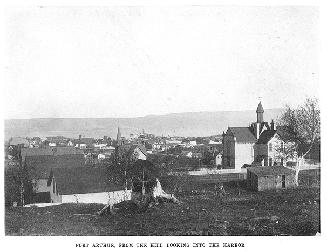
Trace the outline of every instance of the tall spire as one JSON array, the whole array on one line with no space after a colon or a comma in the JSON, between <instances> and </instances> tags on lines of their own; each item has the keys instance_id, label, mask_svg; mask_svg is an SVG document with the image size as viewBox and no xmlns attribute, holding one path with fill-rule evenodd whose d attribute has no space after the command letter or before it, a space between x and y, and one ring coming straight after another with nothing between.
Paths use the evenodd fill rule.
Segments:
<instances>
[{"instance_id":1,"label":"tall spire","mask_svg":"<svg viewBox=\"0 0 327 251\"><path fill-rule=\"evenodd\" d=\"M264 110L262 105L261 102L261 100L258 105L256 110L257 116L257 123L261 123L264 122L263 117Z\"/></svg>"},{"instance_id":2,"label":"tall spire","mask_svg":"<svg viewBox=\"0 0 327 251\"><path fill-rule=\"evenodd\" d=\"M120 127L118 127L117 138L117 144L118 146L121 145L121 136Z\"/></svg>"}]
</instances>

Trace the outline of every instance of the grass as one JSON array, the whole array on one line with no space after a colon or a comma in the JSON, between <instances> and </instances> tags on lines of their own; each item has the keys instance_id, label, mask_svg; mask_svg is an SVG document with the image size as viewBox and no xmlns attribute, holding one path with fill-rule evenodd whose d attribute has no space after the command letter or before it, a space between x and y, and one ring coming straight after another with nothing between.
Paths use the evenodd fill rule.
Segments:
<instances>
[{"instance_id":1,"label":"grass","mask_svg":"<svg viewBox=\"0 0 327 251\"><path fill-rule=\"evenodd\" d=\"M312 187L302 187L282 191L258 192L251 192L242 187L238 187L235 182L225 184L226 195L221 197L214 194L214 184L193 184L192 189L186 189L176 194L181 203L177 204L168 203L160 204L144 211L138 210L129 203L123 202L117 206L119 210L114 215L100 216L94 214L104 206L95 204L65 204L43 208L6 208L5 225L6 235L314 235L320 231L320 189Z\"/></svg>"}]
</instances>

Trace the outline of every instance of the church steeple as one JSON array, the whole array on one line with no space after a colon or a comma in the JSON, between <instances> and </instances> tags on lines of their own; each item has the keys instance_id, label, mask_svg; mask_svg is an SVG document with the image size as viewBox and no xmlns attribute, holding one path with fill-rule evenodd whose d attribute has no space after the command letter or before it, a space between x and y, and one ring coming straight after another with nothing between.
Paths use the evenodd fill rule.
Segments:
<instances>
[{"instance_id":1,"label":"church steeple","mask_svg":"<svg viewBox=\"0 0 327 251\"><path fill-rule=\"evenodd\" d=\"M117 138L117 145L120 146L121 144L121 136L120 127L118 127Z\"/></svg>"},{"instance_id":2,"label":"church steeple","mask_svg":"<svg viewBox=\"0 0 327 251\"><path fill-rule=\"evenodd\" d=\"M263 107L261 103L261 100L259 103L256 111L257 115L257 123L261 123L264 122L263 118L263 114L264 112Z\"/></svg>"}]
</instances>

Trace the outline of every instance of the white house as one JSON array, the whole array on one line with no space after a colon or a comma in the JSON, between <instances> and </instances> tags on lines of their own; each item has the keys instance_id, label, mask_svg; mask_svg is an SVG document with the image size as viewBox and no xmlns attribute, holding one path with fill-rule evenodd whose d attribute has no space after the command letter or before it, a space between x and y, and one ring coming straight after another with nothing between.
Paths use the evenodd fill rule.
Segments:
<instances>
[{"instance_id":1,"label":"white house","mask_svg":"<svg viewBox=\"0 0 327 251\"><path fill-rule=\"evenodd\" d=\"M84 143L78 143L80 144L76 144L75 147L81 149L86 149L87 147L88 146Z\"/></svg>"},{"instance_id":2,"label":"white house","mask_svg":"<svg viewBox=\"0 0 327 251\"><path fill-rule=\"evenodd\" d=\"M101 154L98 154L97 158L100 160L105 159L106 158L105 154L99 153Z\"/></svg>"},{"instance_id":3,"label":"white house","mask_svg":"<svg viewBox=\"0 0 327 251\"><path fill-rule=\"evenodd\" d=\"M280 134L273 121L269 124L268 122L264 122L263 117L264 110L260 101L256 110L257 116L257 121L252 123L249 127L229 127L225 134L223 132L223 151L222 166L226 169L235 169L240 171L242 167L246 167L251 165L254 163L259 163L262 165L266 165L270 166L278 164L282 166L284 161L276 151L277 146L282 146L283 142Z\"/></svg>"}]
</instances>

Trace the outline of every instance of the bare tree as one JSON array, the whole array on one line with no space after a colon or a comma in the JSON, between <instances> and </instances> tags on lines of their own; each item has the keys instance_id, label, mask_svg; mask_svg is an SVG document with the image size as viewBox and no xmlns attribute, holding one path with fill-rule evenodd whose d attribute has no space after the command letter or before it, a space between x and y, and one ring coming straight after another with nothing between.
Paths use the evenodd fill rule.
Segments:
<instances>
[{"instance_id":1,"label":"bare tree","mask_svg":"<svg viewBox=\"0 0 327 251\"><path fill-rule=\"evenodd\" d=\"M303 165L304 159L311 150L315 144L320 143L320 111L318 101L316 98L307 98L303 105L293 109L289 106L287 106L285 111L281 117L278 122L279 130L283 139L285 143L280 147L278 151L287 159L292 158L296 160L296 164L294 168L296 172L295 177L295 182L298 186L298 175L300 170Z\"/></svg>"}]
</instances>

